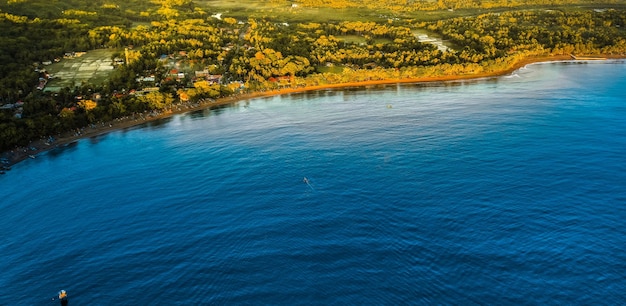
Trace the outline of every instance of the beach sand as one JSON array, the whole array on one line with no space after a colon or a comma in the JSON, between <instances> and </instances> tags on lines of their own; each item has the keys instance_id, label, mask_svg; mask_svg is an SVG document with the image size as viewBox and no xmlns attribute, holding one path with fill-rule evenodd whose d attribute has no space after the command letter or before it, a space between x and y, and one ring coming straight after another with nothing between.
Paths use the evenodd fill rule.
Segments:
<instances>
[{"instance_id":1,"label":"beach sand","mask_svg":"<svg viewBox=\"0 0 626 306\"><path fill-rule=\"evenodd\" d=\"M20 147L0 154L4 162L1 166L7 168L19 162L29 158L36 158L38 154L56 148L66 146L81 139L95 136L145 123L183 113L236 103L240 101L263 97L328 89L334 89L406 83L417 83L440 82L476 79L507 75L520 68L533 63L559 61L569 61L573 58L567 54L562 56L549 56L528 58L517 63L509 69L497 72L470 75L414 78L410 79L391 79L371 81L330 84L274 90L236 95L215 100L208 100L198 103L186 105L177 105L174 110L155 114L142 114L138 117L117 119L107 123L94 125L60 135L52 141L45 139L34 141L25 147ZM613 56L603 56L604 59L613 58L624 58Z\"/></svg>"}]
</instances>

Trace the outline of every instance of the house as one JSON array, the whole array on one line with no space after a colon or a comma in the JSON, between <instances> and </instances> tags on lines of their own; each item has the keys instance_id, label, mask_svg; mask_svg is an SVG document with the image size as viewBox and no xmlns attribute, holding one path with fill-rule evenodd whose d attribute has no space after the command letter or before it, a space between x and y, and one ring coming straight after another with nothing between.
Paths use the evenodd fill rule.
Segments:
<instances>
[{"instance_id":1,"label":"house","mask_svg":"<svg viewBox=\"0 0 626 306\"><path fill-rule=\"evenodd\" d=\"M151 76L145 76L136 78L136 81L139 82L155 82L155 76L153 75L149 75Z\"/></svg>"},{"instance_id":2,"label":"house","mask_svg":"<svg viewBox=\"0 0 626 306\"><path fill-rule=\"evenodd\" d=\"M280 76L278 77L272 77L268 78L268 80L269 82L278 83L278 86L287 86L291 85L291 77L289 76Z\"/></svg>"},{"instance_id":3,"label":"house","mask_svg":"<svg viewBox=\"0 0 626 306\"><path fill-rule=\"evenodd\" d=\"M221 83L222 79L222 75L208 75L206 78L209 83L212 84L217 84Z\"/></svg>"},{"instance_id":4,"label":"house","mask_svg":"<svg viewBox=\"0 0 626 306\"><path fill-rule=\"evenodd\" d=\"M38 90L43 90L45 87L47 83L47 79L46 79L42 77L39 78L39 83L37 87Z\"/></svg>"},{"instance_id":5,"label":"house","mask_svg":"<svg viewBox=\"0 0 626 306\"><path fill-rule=\"evenodd\" d=\"M138 90L130 94L132 94L136 96L142 96L149 93L154 92L155 92L159 91L159 87L146 87L148 88L143 88L143 90Z\"/></svg>"},{"instance_id":6,"label":"house","mask_svg":"<svg viewBox=\"0 0 626 306\"><path fill-rule=\"evenodd\" d=\"M199 71L195 71L195 76L198 78L203 78L208 76L209 74L209 73L208 69L206 69Z\"/></svg>"}]
</instances>

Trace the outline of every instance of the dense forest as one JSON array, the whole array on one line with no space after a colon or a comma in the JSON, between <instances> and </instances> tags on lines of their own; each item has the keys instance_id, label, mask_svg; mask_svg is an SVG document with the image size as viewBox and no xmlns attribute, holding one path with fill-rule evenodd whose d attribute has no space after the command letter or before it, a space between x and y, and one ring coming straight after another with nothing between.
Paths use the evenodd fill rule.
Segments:
<instances>
[{"instance_id":1,"label":"dense forest","mask_svg":"<svg viewBox=\"0 0 626 306\"><path fill-rule=\"evenodd\" d=\"M126 116L170 109L179 103L188 103L253 91L356 81L412 78L455 75L477 75L509 69L517 62L533 56L568 55L624 55L626 51L626 8L613 1L597 2L558 0L431 1L403 0L390 1L274 0L270 2L292 15L307 7L365 8L402 11L402 18L395 15L382 20L318 21L288 23L276 17L236 19L210 5L213 1L169 0L137 1L72 1L10 0L0 4L0 142L1 151L24 145L32 140ZM103 84L82 83L52 91L36 87L48 78L43 62L63 61L64 53L96 49L112 50L111 62L122 57L124 64L116 66ZM419 40L419 32L440 36L450 47L445 49ZM463 14L439 19L421 18L424 12L439 11L448 13L457 9L467 9Z\"/></svg>"},{"instance_id":2,"label":"dense forest","mask_svg":"<svg viewBox=\"0 0 626 306\"><path fill-rule=\"evenodd\" d=\"M572 5L597 4L599 1L583 0L390 0L386 1L368 0L295 0L300 5L314 7L353 8L363 7L364 6L371 9L386 9L400 11L431 11L445 9L482 9L505 8L512 8L534 6L555 6ZM619 0L600 2L607 4L618 4Z\"/></svg>"}]
</instances>

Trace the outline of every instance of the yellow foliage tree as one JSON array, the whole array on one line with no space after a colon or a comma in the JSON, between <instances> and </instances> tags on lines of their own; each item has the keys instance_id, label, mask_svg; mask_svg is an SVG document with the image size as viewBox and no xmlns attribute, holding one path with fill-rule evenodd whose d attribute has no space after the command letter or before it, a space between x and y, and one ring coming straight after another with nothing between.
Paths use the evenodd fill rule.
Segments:
<instances>
[{"instance_id":1,"label":"yellow foliage tree","mask_svg":"<svg viewBox=\"0 0 626 306\"><path fill-rule=\"evenodd\" d=\"M223 18L223 21L227 23L228 24L233 25L237 23L237 20L233 18L229 17L225 17L227 18Z\"/></svg>"},{"instance_id":2,"label":"yellow foliage tree","mask_svg":"<svg viewBox=\"0 0 626 306\"><path fill-rule=\"evenodd\" d=\"M78 103L79 107L83 108L85 111L89 111L97 107L97 102L96 102L92 100L83 100L79 102Z\"/></svg>"}]
</instances>

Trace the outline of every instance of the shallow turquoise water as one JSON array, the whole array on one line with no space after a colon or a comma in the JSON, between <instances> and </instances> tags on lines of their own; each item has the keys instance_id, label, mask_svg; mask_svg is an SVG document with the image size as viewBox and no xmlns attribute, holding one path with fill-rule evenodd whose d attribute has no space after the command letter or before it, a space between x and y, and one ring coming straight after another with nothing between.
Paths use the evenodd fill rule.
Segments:
<instances>
[{"instance_id":1,"label":"shallow turquoise water","mask_svg":"<svg viewBox=\"0 0 626 306\"><path fill-rule=\"evenodd\" d=\"M82 141L19 164L0 179L0 243L0 305L49 305L58 289L68 290L71 305L226 304L556 304L617 305L626 302L626 223L626 92L626 65L622 62L532 64L507 77L474 81L331 90L244 101L231 107L191 113Z\"/></svg>"}]
</instances>

